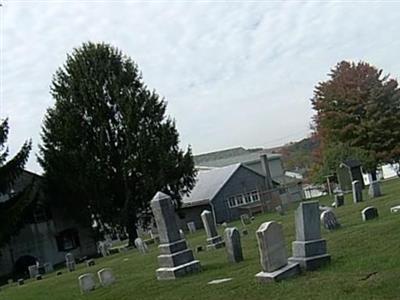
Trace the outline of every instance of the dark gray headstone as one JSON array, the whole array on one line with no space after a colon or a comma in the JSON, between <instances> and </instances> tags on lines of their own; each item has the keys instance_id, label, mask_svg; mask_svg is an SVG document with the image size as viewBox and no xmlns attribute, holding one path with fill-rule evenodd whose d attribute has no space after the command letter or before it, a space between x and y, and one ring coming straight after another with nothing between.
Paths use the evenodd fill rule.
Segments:
<instances>
[{"instance_id":1,"label":"dark gray headstone","mask_svg":"<svg viewBox=\"0 0 400 300\"><path fill-rule=\"evenodd\" d=\"M292 252L293 256L289 258L289 262L298 262L303 269L308 270L313 270L330 261L330 256L327 252L325 240L321 238L319 207L318 201L310 201L306 202L301 202L295 213L296 239L292 244Z\"/></svg>"},{"instance_id":2,"label":"dark gray headstone","mask_svg":"<svg viewBox=\"0 0 400 300\"><path fill-rule=\"evenodd\" d=\"M365 221L373 219L378 217L378 212L377 208L370 206L371 207L366 207L366 208L361 211L363 221Z\"/></svg>"},{"instance_id":3,"label":"dark gray headstone","mask_svg":"<svg viewBox=\"0 0 400 300\"><path fill-rule=\"evenodd\" d=\"M371 198L381 197L379 196L383 195L381 193L380 185L379 181L372 181L369 186L369 190L368 193Z\"/></svg>"},{"instance_id":4,"label":"dark gray headstone","mask_svg":"<svg viewBox=\"0 0 400 300\"><path fill-rule=\"evenodd\" d=\"M329 230L334 230L339 228L340 226L340 224L337 219L335 213L331 210L326 210L328 211L323 211L320 218L321 220L321 222L324 227L325 228Z\"/></svg>"},{"instance_id":5,"label":"dark gray headstone","mask_svg":"<svg viewBox=\"0 0 400 300\"><path fill-rule=\"evenodd\" d=\"M335 196L335 207L339 207L344 205L344 195L342 194L338 194L336 195Z\"/></svg>"},{"instance_id":6,"label":"dark gray headstone","mask_svg":"<svg viewBox=\"0 0 400 300\"><path fill-rule=\"evenodd\" d=\"M90 259L86 261L87 268L88 267L90 267L95 265L95 261L92 259Z\"/></svg>"},{"instance_id":7,"label":"dark gray headstone","mask_svg":"<svg viewBox=\"0 0 400 300\"><path fill-rule=\"evenodd\" d=\"M42 280L42 275L39 274L35 276L36 280Z\"/></svg>"},{"instance_id":8,"label":"dark gray headstone","mask_svg":"<svg viewBox=\"0 0 400 300\"><path fill-rule=\"evenodd\" d=\"M362 202L362 187L361 183L357 180L356 180L352 182L352 186L353 200L354 203Z\"/></svg>"},{"instance_id":9,"label":"dark gray headstone","mask_svg":"<svg viewBox=\"0 0 400 300\"><path fill-rule=\"evenodd\" d=\"M226 228L225 231L225 241L228 260L229 262L236 263L242 261L243 261L243 256L241 242L240 238L240 234L237 228L233 227L234 228Z\"/></svg>"},{"instance_id":10,"label":"dark gray headstone","mask_svg":"<svg viewBox=\"0 0 400 300\"><path fill-rule=\"evenodd\" d=\"M76 265L74 255L71 253L67 253L65 256L66 266L69 272L75 271Z\"/></svg>"},{"instance_id":11,"label":"dark gray headstone","mask_svg":"<svg viewBox=\"0 0 400 300\"><path fill-rule=\"evenodd\" d=\"M213 249L217 249L223 247L224 247L224 243L222 239L218 234L214 218L212 212L208 211L209 210L204 210L201 214L201 216L203 223L207 236L207 248L208 250Z\"/></svg>"},{"instance_id":12,"label":"dark gray headstone","mask_svg":"<svg viewBox=\"0 0 400 300\"><path fill-rule=\"evenodd\" d=\"M188 249L187 246L186 240L181 238L176 220L175 211L171 198L164 193L158 192L151 201L151 207L158 230L160 240L158 261L160 268L156 269L157 280L163 280L174 279L178 277L183 276L189 273L197 272L201 270L200 262L194 259L192 250Z\"/></svg>"}]
</instances>

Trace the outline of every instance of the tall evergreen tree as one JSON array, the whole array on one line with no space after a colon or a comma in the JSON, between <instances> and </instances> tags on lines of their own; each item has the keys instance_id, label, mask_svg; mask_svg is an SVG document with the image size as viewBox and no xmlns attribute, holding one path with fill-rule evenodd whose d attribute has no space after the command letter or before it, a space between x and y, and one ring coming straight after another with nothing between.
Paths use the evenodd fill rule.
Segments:
<instances>
[{"instance_id":1,"label":"tall evergreen tree","mask_svg":"<svg viewBox=\"0 0 400 300\"><path fill-rule=\"evenodd\" d=\"M335 157L350 156L358 156L362 161L365 168L375 176L376 167L381 163L398 161L400 154L400 146L398 142L400 138L400 91L397 81L381 74L384 72L364 62L354 63L343 61L335 66L329 75L329 80L320 83L316 86L313 99L311 101L315 111L314 122L316 133L320 140L322 157L329 157L324 161L330 161L330 166ZM323 164L323 160L319 162Z\"/></svg>"},{"instance_id":2,"label":"tall evergreen tree","mask_svg":"<svg viewBox=\"0 0 400 300\"><path fill-rule=\"evenodd\" d=\"M85 43L68 56L65 65L56 72L52 82L51 93L55 100L55 105L47 111L42 130L43 143L40 147L39 161L45 172L44 174L48 195L64 207L79 221L91 224L93 217L98 224L105 223L112 226L124 226L128 231L131 245L137 236L136 229L139 221L148 220L149 212L149 202L154 194L159 190L166 192L176 199L179 207L181 196L193 187L195 173L193 160L190 148L185 152L179 148L179 137L174 121L166 115L166 102L154 91L147 88L135 63L115 48L107 44Z\"/></svg>"},{"instance_id":3,"label":"tall evergreen tree","mask_svg":"<svg viewBox=\"0 0 400 300\"><path fill-rule=\"evenodd\" d=\"M7 158L9 154L8 148L6 146L9 131L8 120L6 119L0 123L0 197L3 199L0 202L0 245L7 241L13 233L16 233L22 223L22 218L26 210L33 198L27 196L31 194L28 193L29 189L16 194L12 192L12 187L15 181L21 174L28 158L31 147L31 141L26 141L17 154L11 159L7 161Z\"/></svg>"}]
</instances>

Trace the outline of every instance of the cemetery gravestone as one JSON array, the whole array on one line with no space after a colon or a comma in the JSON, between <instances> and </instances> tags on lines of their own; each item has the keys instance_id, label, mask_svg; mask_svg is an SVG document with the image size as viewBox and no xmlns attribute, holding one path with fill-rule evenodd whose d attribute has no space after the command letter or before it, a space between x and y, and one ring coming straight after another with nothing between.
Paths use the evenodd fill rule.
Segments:
<instances>
[{"instance_id":1,"label":"cemetery gravestone","mask_svg":"<svg viewBox=\"0 0 400 300\"><path fill-rule=\"evenodd\" d=\"M90 259L86 261L87 268L88 267L90 267L95 265L95 261L92 259Z\"/></svg>"},{"instance_id":2,"label":"cemetery gravestone","mask_svg":"<svg viewBox=\"0 0 400 300\"><path fill-rule=\"evenodd\" d=\"M242 224L245 226L251 224L251 222L250 218L248 214L243 214L240 216Z\"/></svg>"},{"instance_id":3,"label":"cemetery gravestone","mask_svg":"<svg viewBox=\"0 0 400 300\"><path fill-rule=\"evenodd\" d=\"M17 282L19 286L24 285L24 279L20 278L22 279L18 279Z\"/></svg>"},{"instance_id":4,"label":"cemetery gravestone","mask_svg":"<svg viewBox=\"0 0 400 300\"><path fill-rule=\"evenodd\" d=\"M69 272L70 272L74 271L76 266L75 261L74 255L71 253L67 253L65 257L66 262L66 266Z\"/></svg>"},{"instance_id":5,"label":"cemetery gravestone","mask_svg":"<svg viewBox=\"0 0 400 300\"><path fill-rule=\"evenodd\" d=\"M330 261L330 255L327 253L326 240L321 238L319 207L318 201L301 202L295 213L296 240L292 244L292 250L293 256L289 258L289 262L298 262L303 269L308 270L314 270L318 268L322 265Z\"/></svg>"},{"instance_id":6,"label":"cemetery gravestone","mask_svg":"<svg viewBox=\"0 0 400 300\"><path fill-rule=\"evenodd\" d=\"M139 238L136 238L134 242L136 247L139 251L141 254L145 254L148 253L148 248L146 244L142 239L138 237Z\"/></svg>"},{"instance_id":7,"label":"cemetery gravestone","mask_svg":"<svg viewBox=\"0 0 400 300\"><path fill-rule=\"evenodd\" d=\"M86 293L91 291L95 289L96 286L95 279L94 275L91 273L86 273L88 274L84 274L78 277L79 286L81 291L81 293Z\"/></svg>"},{"instance_id":8,"label":"cemetery gravestone","mask_svg":"<svg viewBox=\"0 0 400 300\"><path fill-rule=\"evenodd\" d=\"M369 186L369 190L368 193L371 198L374 198L379 197L383 194L381 194L380 183L377 181L372 181Z\"/></svg>"},{"instance_id":9,"label":"cemetery gravestone","mask_svg":"<svg viewBox=\"0 0 400 300\"><path fill-rule=\"evenodd\" d=\"M38 276L39 272L39 267L36 265L32 265L28 267L29 274L30 278L35 278L37 274Z\"/></svg>"},{"instance_id":10,"label":"cemetery gravestone","mask_svg":"<svg viewBox=\"0 0 400 300\"><path fill-rule=\"evenodd\" d=\"M97 274L98 274L99 281L102 286L107 286L115 282L115 278L111 269L112 268L104 268L100 270L99 270Z\"/></svg>"},{"instance_id":11,"label":"cemetery gravestone","mask_svg":"<svg viewBox=\"0 0 400 300\"><path fill-rule=\"evenodd\" d=\"M195 233L196 231L196 227L194 222L188 222L187 225L188 229L190 233Z\"/></svg>"},{"instance_id":12,"label":"cemetery gravestone","mask_svg":"<svg viewBox=\"0 0 400 300\"><path fill-rule=\"evenodd\" d=\"M158 262L160 267L156 271L157 280L167 280L176 278L191 273L200 271L201 267L199 261L194 259L192 250L187 248L187 244L185 239L181 239L176 219L174 206L170 197L164 193L158 192L151 201L151 207L157 226L160 240Z\"/></svg>"},{"instance_id":13,"label":"cemetery gravestone","mask_svg":"<svg viewBox=\"0 0 400 300\"><path fill-rule=\"evenodd\" d=\"M225 245L222 239L218 234L213 215L210 211L206 210L204 210L201 214L201 216L205 230L206 230L207 238L207 250L213 249L217 249L223 247Z\"/></svg>"},{"instance_id":14,"label":"cemetery gravestone","mask_svg":"<svg viewBox=\"0 0 400 300\"><path fill-rule=\"evenodd\" d=\"M225 240L226 248L228 259L229 262L236 263L242 261L243 261L242 247L241 246L240 234L237 228L226 228L225 231Z\"/></svg>"},{"instance_id":15,"label":"cemetery gravestone","mask_svg":"<svg viewBox=\"0 0 400 300\"><path fill-rule=\"evenodd\" d=\"M400 205L396 205L398 206L391 207L390 210L391 213L395 213L400 212Z\"/></svg>"},{"instance_id":16,"label":"cemetery gravestone","mask_svg":"<svg viewBox=\"0 0 400 300\"><path fill-rule=\"evenodd\" d=\"M45 272L45 273L49 273L53 271L54 269L53 270L53 265L50 263L48 262L43 264Z\"/></svg>"},{"instance_id":17,"label":"cemetery gravestone","mask_svg":"<svg viewBox=\"0 0 400 300\"><path fill-rule=\"evenodd\" d=\"M272 221L263 223L259 228L256 233L259 248L260 258L262 269L260 273L256 274L256 278L261 282L265 283L269 282L282 280L300 273L300 267L298 263L288 262L287 256L286 245L283 234L282 225Z\"/></svg>"},{"instance_id":18,"label":"cemetery gravestone","mask_svg":"<svg viewBox=\"0 0 400 300\"><path fill-rule=\"evenodd\" d=\"M36 280L42 280L42 275L39 274L35 276Z\"/></svg>"},{"instance_id":19,"label":"cemetery gravestone","mask_svg":"<svg viewBox=\"0 0 400 300\"><path fill-rule=\"evenodd\" d=\"M179 231L181 239L185 239L185 235L183 230L181 229L179 229Z\"/></svg>"},{"instance_id":20,"label":"cemetery gravestone","mask_svg":"<svg viewBox=\"0 0 400 300\"><path fill-rule=\"evenodd\" d=\"M344 205L344 195L342 194L338 194L334 196L335 198L335 206L336 208Z\"/></svg>"},{"instance_id":21,"label":"cemetery gravestone","mask_svg":"<svg viewBox=\"0 0 400 300\"><path fill-rule=\"evenodd\" d=\"M356 180L352 182L352 186L353 200L354 203L362 202L362 188L361 183L357 180Z\"/></svg>"},{"instance_id":22,"label":"cemetery gravestone","mask_svg":"<svg viewBox=\"0 0 400 300\"><path fill-rule=\"evenodd\" d=\"M340 224L337 219L333 211L329 210L330 211L323 211L320 216L321 222L326 229L330 230L334 230L340 227Z\"/></svg>"},{"instance_id":23,"label":"cemetery gravestone","mask_svg":"<svg viewBox=\"0 0 400 300\"><path fill-rule=\"evenodd\" d=\"M366 208L362 210L361 215L362 213L362 220L365 221L373 219L378 217L378 211L375 207L369 206L371 207L366 207Z\"/></svg>"}]
</instances>

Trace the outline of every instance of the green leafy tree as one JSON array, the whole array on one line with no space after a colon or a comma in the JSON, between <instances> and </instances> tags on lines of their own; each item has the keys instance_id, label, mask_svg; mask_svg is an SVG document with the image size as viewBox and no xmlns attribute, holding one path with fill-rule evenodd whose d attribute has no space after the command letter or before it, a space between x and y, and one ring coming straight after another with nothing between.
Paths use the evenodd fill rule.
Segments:
<instances>
[{"instance_id":1,"label":"green leafy tree","mask_svg":"<svg viewBox=\"0 0 400 300\"><path fill-rule=\"evenodd\" d=\"M0 123L0 197L3 199L0 202L0 245L8 241L8 240L12 234L16 233L23 223L22 220L25 212L32 202L31 189L27 188L19 193L13 193L12 188L15 181L21 174L28 158L31 147L31 141L26 141L17 154L11 159L7 161L7 158L9 154L8 148L6 146L9 131L8 120L6 119Z\"/></svg>"},{"instance_id":2,"label":"green leafy tree","mask_svg":"<svg viewBox=\"0 0 400 300\"><path fill-rule=\"evenodd\" d=\"M372 172L374 177L376 168L381 163L398 161L400 154L400 146L398 142L400 138L400 92L397 81L381 74L384 72L364 62L354 63L343 61L334 66L329 75L329 80L320 83L316 86L313 99L311 100L313 108L316 112L313 120L316 133L320 140L321 156L320 164L325 164L324 169L332 169L332 157L337 157L344 153L339 149L343 147L353 155L358 154L357 158L361 160L366 170Z\"/></svg>"},{"instance_id":3,"label":"green leafy tree","mask_svg":"<svg viewBox=\"0 0 400 300\"><path fill-rule=\"evenodd\" d=\"M135 63L115 48L107 44L85 43L68 56L65 65L56 72L52 82L51 93L55 100L55 105L47 111L42 129L42 140L39 161L44 170L44 177L47 193L56 205L61 205L79 222L90 224L94 218L98 224L107 224L113 227L123 226L128 231L131 245L137 236L136 229L139 223L146 224L150 216L149 203L154 194L160 190L169 194L176 200L179 208L181 196L189 192L194 185L195 170L190 146L185 152L179 148L179 137L174 121L166 115L166 102L154 91L147 88Z\"/></svg>"}]
</instances>

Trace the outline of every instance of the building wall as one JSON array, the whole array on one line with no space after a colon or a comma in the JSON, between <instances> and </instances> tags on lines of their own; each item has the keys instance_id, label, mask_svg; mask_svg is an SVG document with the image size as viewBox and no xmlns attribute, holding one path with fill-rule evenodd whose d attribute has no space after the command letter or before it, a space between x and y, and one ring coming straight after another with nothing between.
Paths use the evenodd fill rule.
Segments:
<instances>
[{"instance_id":1,"label":"building wall","mask_svg":"<svg viewBox=\"0 0 400 300\"><path fill-rule=\"evenodd\" d=\"M240 167L220 191L217 195L212 201L212 205L215 215L217 223L222 223L226 221L236 220L240 218L240 212L238 208L230 208L228 204L228 199L233 196L247 193L255 191L261 192L265 191L265 181L264 177L253 172L244 167Z\"/></svg>"},{"instance_id":2,"label":"building wall","mask_svg":"<svg viewBox=\"0 0 400 300\"><path fill-rule=\"evenodd\" d=\"M51 208L51 217L49 220L25 225L17 235L13 236L8 244L0 248L0 276L7 275L14 271L14 267L19 258L26 256L30 256L34 258L42 264L48 262L54 265L64 263L66 253L70 252L74 254L76 258L95 255L97 251L96 243L92 237L90 228L83 228L67 217L60 211ZM80 244L77 248L67 251L61 251L58 247L56 238L60 233L67 229L77 230Z\"/></svg>"},{"instance_id":3,"label":"building wall","mask_svg":"<svg viewBox=\"0 0 400 300\"><path fill-rule=\"evenodd\" d=\"M201 218L201 213L205 210L211 210L211 207L208 205L201 205L199 206L187 207L181 210L184 215L183 218L181 218L177 216L178 224L178 225L182 230L187 231L188 231L187 223L192 221L195 222L195 225L197 229L203 228L203 226Z\"/></svg>"}]
</instances>

